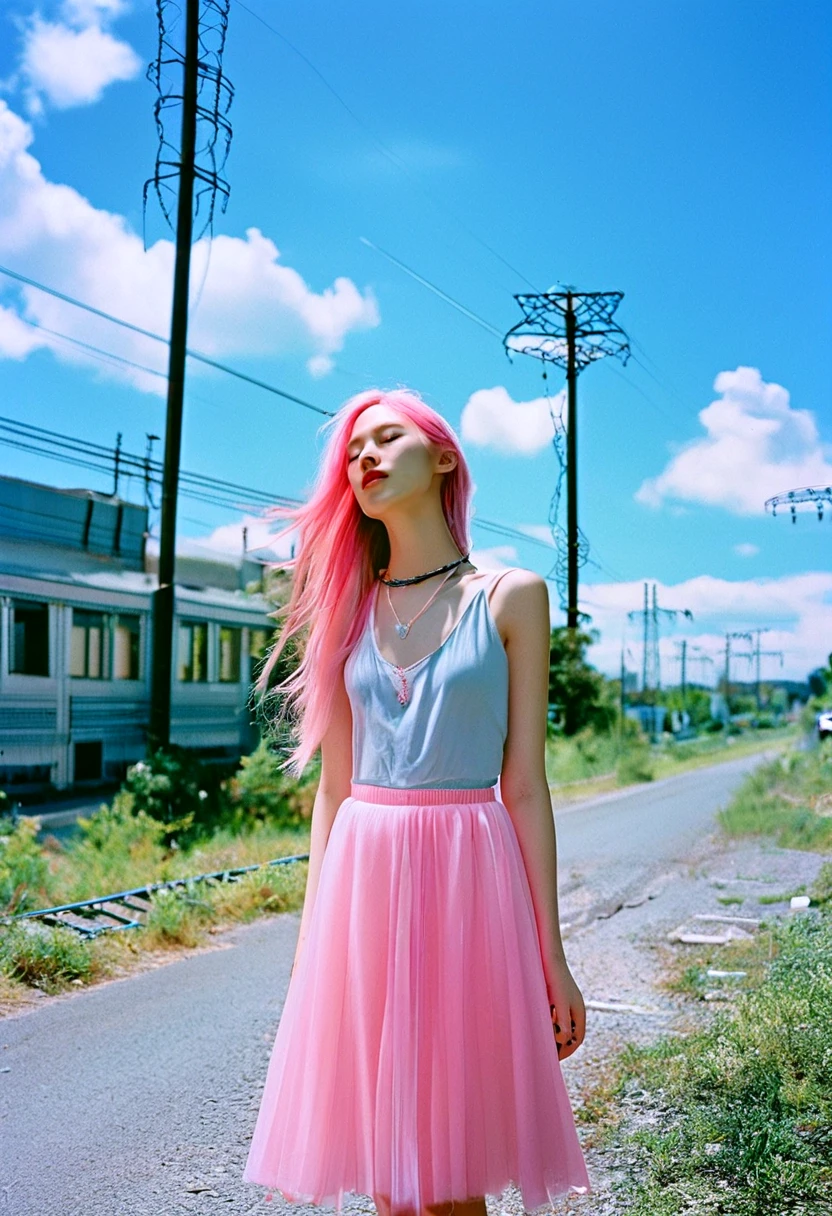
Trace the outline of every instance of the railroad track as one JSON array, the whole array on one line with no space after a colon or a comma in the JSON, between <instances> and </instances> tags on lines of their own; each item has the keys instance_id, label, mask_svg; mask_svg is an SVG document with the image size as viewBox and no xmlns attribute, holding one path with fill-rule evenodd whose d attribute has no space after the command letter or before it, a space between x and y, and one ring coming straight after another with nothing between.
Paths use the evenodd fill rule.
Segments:
<instances>
[{"instance_id":1,"label":"railroad track","mask_svg":"<svg viewBox=\"0 0 832 1216\"><path fill-rule=\"evenodd\" d=\"M59 906L26 912L0 918L0 925L9 925L20 922L35 921L51 926L62 926L75 931L85 939L90 940L105 932L113 932L143 927L152 906L151 895L161 890L183 888L189 891L200 883L238 882L245 874L258 870L308 860L309 853L274 859L268 862L192 876L148 885ZM195 904L203 901L190 897Z\"/></svg>"}]
</instances>

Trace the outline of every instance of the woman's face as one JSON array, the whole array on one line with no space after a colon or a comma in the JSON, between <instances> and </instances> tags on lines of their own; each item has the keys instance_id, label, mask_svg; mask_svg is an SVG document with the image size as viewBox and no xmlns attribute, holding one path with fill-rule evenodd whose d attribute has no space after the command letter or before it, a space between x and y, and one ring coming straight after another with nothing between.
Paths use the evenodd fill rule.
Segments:
<instances>
[{"instance_id":1,"label":"woman's face","mask_svg":"<svg viewBox=\"0 0 832 1216\"><path fill-rule=\"evenodd\" d=\"M349 481L363 512L370 517L381 518L391 506L413 496L430 492L434 482L456 465L456 455L449 449L439 450L412 421L383 404L367 407L355 420L347 445L347 472Z\"/></svg>"}]
</instances>

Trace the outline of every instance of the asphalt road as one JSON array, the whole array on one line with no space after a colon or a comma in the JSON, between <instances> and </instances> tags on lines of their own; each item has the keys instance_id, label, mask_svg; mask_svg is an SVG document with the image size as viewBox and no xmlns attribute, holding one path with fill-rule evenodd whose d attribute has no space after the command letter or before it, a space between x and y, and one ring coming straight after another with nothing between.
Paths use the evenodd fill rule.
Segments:
<instances>
[{"instance_id":1,"label":"asphalt road","mask_svg":"<svg viewBox=\"0 0 832 1216\"><path fill-rule=\"evenodd\" d=\"M282 1208L299 1216L301 1207L265 1202L263 1191L240 1180L292 961L299 917L285 914L235 928L213 939L210 947L144 973L45 1001L32 1011L0 1021L0 1216L44 1216L173 1216L180 1213L275 1213ZM759 756L697 771L557 812L563 919L582 931L623 902L648 891L652 881L684 860L698 840L712 830L714 815ZM343 1208L345 1212L376 1210L360 1199Z\"/></svg>"}]
</instances>

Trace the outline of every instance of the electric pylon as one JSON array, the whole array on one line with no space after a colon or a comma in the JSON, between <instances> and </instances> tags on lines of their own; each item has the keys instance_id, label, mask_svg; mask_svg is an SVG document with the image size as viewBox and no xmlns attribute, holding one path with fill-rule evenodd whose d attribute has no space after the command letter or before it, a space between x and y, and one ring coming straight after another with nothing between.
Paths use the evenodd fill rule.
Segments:
<instances>
[{"instance_id":1,"label":"electric pylon","mask_svg":"<svg viewBox=\"0 0 832 1216\"><path fill-rule=\"evenodd\" d=\"M819 523L823 520L825 505L832 506L832 486L818 486L795 489L769 498L765 503L766 511L771 510L772 517L776 517L778 508L788 507L793 524L797 522L797 506L806 503L814 505L816 509Z\"/></svg>"},{"instance_id":2,"label":"electric pylon","mask_svg":"<svg viewBox=\"0 0 832 1216\"><path fill-rule=\"evenodd\" d=\"M689 620L693 620L693 614L689 609L680 610L660 608L658 604L657 587L653 582L651 593L648 585L645 581L643 607L639 610L633 610L628 613L628 620L642 619L643 637L642 691L645 703L653 708L651 736L654 740L657 733L655 723L655 711L661 686L660 653L659 647L661 618L665 617L673 622L680 614Z\"/></svg>"},{"instance_id":3,"label":"electric pylon","mask_svg":"<svg viewBox=\"0 0 832 1216\"><path fill-rule=\"evenodd\" d=\"M568 629L577 629L579 622L578 593L578 572L588 555L588 545L578 526L577 481L577 376L591 362L610 356L618 357L625 364L631 352L625 331L612 319L623 297L621 292L581 292L569 290L530 294L518 294L514 297L523 312L523 318L504 336L503 345L508 355L518 353L533 356L545 364L551 363L565 369L567 386L567 422L552 414L555 431L554 445L559 464L559 474L550 509L550 523L558 555L553 572L561 600L561 607L566 609ZM563 559L563 531L557 519L564 470L567 482L567 522L565 563Z\"/></svg>"},{"instance_id":4,"label":"electric pylon","mask_svg":"<svg viewBox=\"0 0 832 1216\"><path fill-rule=\"evenodd\" d=\"M159 139L155 170L144 188L144 206L152 186L166 220L173 228L172 181L176 179L176 243L168 373L168 387L160 533L158 587L153 596L153 653L148 748L150 752L169 745L172 685L176 522L186 358L191 255L195 201L197 215L203 205L204 231L211 228L217 197L224 210L230 190L221 175L230 144L231 128L225 117L234 94L221 69L230 0L186 0L184 10L184 37L181 49L173 39L182 11L175 0L157 0L159 37L157 57L147 74L158 90L154 113ZM166 128L172 113L182 110L178 151ZM171 71L181 72L181 84L165 85Z\"/></svg>"}]
</instances>

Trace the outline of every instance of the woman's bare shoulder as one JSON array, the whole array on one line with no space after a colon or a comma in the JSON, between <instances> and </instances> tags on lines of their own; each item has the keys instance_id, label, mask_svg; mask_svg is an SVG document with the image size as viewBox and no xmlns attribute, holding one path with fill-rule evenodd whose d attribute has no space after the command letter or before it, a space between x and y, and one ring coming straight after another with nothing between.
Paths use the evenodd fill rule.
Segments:
<instances>
[{"instance_id":1,"label":"woman's bare shoulder","mask_svg":"<svg viewBox=\"0 0 832 1216\"><path fill-rule=\"evenodd\" d=\"M537 631L544 627L548 630L549 614L549 599L546 581L535 572L521 567L510 567L498 581L490 597L491 610L504 643L508 643L512 635L522 631L532 630Z\"/></svg>"}]
</instances>

